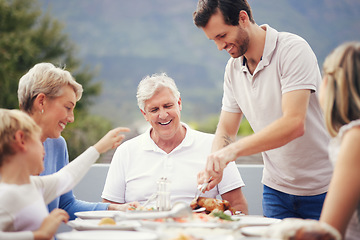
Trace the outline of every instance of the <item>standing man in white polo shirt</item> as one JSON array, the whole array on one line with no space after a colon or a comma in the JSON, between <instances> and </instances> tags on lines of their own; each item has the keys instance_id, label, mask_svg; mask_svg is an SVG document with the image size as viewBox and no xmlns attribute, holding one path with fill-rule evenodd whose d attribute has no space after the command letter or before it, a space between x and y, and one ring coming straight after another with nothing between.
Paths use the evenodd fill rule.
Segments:
<instances>
[{"instance_id":1,"label":"standing man in white polo shirt","mask_svg":"<svg viewBox=\"0 0 360 240\"><path fill-rule=\"evenodd\" d=\"M283 219L289 217L319 219L323 203L328 187L332 173L332 168L328 159L327 148L329 139L323 121L321 110L318 102L317 93L321 77L316 57L307 42L300 37L289 33L279 32L267 25L258 26L253 19L251 9L246 0L199 0L197 8L193 15L196 26L202 29L207 37L215 42L219 50L225 49L231 57L227 64L224 79L224 92L220 118L212 148L212 153L208 157L207 164L205 170L199 174L198 181L201 182L213 175L213 181L208 185L208 190L216 186L223 176L223 170L225 166L239 157L261 152L264 160L264 169L262 182L264 186L263 199L263 211L265 216ZM236 136L243 115L247 118L255 133L250 136L236 140Z\"/></svg>"}]
</instances>

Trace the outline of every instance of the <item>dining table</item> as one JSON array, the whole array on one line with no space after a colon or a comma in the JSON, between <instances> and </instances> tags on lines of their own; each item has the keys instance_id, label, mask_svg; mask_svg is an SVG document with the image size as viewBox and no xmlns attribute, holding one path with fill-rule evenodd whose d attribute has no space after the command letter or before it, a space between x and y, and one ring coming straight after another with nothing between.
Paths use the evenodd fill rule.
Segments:
<instances>
[{"instance_id":1,"label":"dining table","mask_svg":"<svg viewBox=\"0 0 360 240\"><path fill-rule=\"evenodd\" d=\"M254 240L261 239L265 240L263 234L270 225L280 222L282 220L255 215L242 215L244 214L231 215L225 220L218 217L214 217L210 214L204 212L204 209L193 210L187 204L179 203L167 211L158 211L154 210L150 211L88 211L76 213L77 218L67 223L71 230L67 232L57 233L56 240L142 240L185 240L189 239L194 240L198 239L205 240L221 239L222 240Z\"/></svg>"}]
</instances>

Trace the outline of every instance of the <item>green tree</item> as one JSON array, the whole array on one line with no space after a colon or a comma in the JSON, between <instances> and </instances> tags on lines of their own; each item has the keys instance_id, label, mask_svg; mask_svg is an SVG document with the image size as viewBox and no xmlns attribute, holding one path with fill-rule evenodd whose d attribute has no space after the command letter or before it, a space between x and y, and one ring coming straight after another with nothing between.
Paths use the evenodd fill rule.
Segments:
<instances>
[{"instance_id":1,"label":"green tree","mask_svg":"<svg viewBox=\"0 0 360 240\"><path fill-rule=\"evenodd\" d=\"M97 84L90 84L94 74L88 69L85 71L80 70L81 62L74 57L75 47L70 41L67 35L62 33L63 27L61 23L51 17L47 14L42 15L39 4L36 0L0 0L0 85L1 90L0 101L0 107L7 108L18 108L17 93L18 82L21 76L27 72L31 67L40 62L51 62L59 66L64 67L72 73L79 83L83 85L84 91L83 97L77 108L78 110L82 110L88 105L90 97L97 95L100 91L100 86Z\"/></svg>"},{"instance_id":2,"label":"green tree","mask_svg":"<svg viewBox=\"0 0 360 240\"><path fill-rule=\"evenodd\" d=\"M63 67L70 71L78 82L83 86L84 90L82 98L77 104L76 111L76 124L71 124L66 129L63 134L67 140L71 159L78 155L87 147L94 143L111 127L109 121L88 115L88 107L91 103L91 99L100 93L101 89L100 84L91 82L95 74L88 66L82 67L80 60L74 57L75 51L75 46L69 39L68 35L63 32L63 25L47 13L42 13L38 0L0 0L0 108L18 108L17 91L19 78L38 62L50 62L55 65ZM92 128L87 128L91 118L98 124ZM81 137L82 141L78 141L79 137L85 135L93 136L89 138ZM98 138L95 141L94 136Z\"/></svg>"}]
</instances>

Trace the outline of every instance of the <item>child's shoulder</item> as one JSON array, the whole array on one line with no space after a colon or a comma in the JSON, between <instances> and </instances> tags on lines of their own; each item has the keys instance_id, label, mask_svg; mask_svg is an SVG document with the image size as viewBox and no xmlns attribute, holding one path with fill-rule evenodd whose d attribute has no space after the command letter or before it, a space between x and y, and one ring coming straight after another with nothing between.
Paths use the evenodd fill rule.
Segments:
<instances>
[{"instance_id":1,"label":"child's shoulder","mask_svg":"<svg viewBox=\"0 0 360 240\"><path fill-rule=\"evenodd\" d=\"M21 184L23 185L12 184L0 183L0 205L7 202L11 205L13 203L14 199L22 199L25 197L23 196L28 196L33 192L34 188L33 184Z\"/></svg>"}]
</instances>

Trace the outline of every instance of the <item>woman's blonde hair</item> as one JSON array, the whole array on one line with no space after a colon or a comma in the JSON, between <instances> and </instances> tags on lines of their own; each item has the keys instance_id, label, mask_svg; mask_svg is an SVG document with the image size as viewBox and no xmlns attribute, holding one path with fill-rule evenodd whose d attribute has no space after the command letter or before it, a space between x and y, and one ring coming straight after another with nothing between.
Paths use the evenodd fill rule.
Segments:
<instances>
[{"instance_id":1,"label":"woman's blonde hair","mask_svg":"<svg viewBox=\"0 0 360 240\"><path fill-rule=\"evenodd\" d=\"M62 95L62 88L67 85L71 86L74 90L76 96L77 102L81 98L83 90L81 84L77 83L70 73L63 69L56 67L50 63L39 63L29 70L25 75L20 78L18 89L18 97L20 109L28 113L31 113L34 101L38 94L42 93L46 95L47 97L52 98L58 97Z\"/></svg>"},{"instance_id":2,"label":"woman's blonde hair","mask_svg":"<svg viewBox=\"0 0 360 240\"><path fill-rule=\"evenodd\" d=\"M31 138L36 132L40 133L41 129L29 115L19 110L14 109L12 110L4 109L0 109L0 166L2 165L4 160L6 156L12 155L16 153L13 147L13 145L15 138L15 133L20 129L25 135L25 139Z\"/></svg>"},{"instance_id":3,"label":"woman's blonde hair","mask_svg":"<svg viewBox=\"0 0 360 240\"><path fill-rule=\"evenodd\" d=\"M340 128L344 125L352 121L360 118L360 42L348 42L339 46L331 52L325 60L323 66L323 75L327 78L326 95L326 99L324 103L324 113L326 126L331 136L336 136Z\"/></svg>"}]
</instances>

